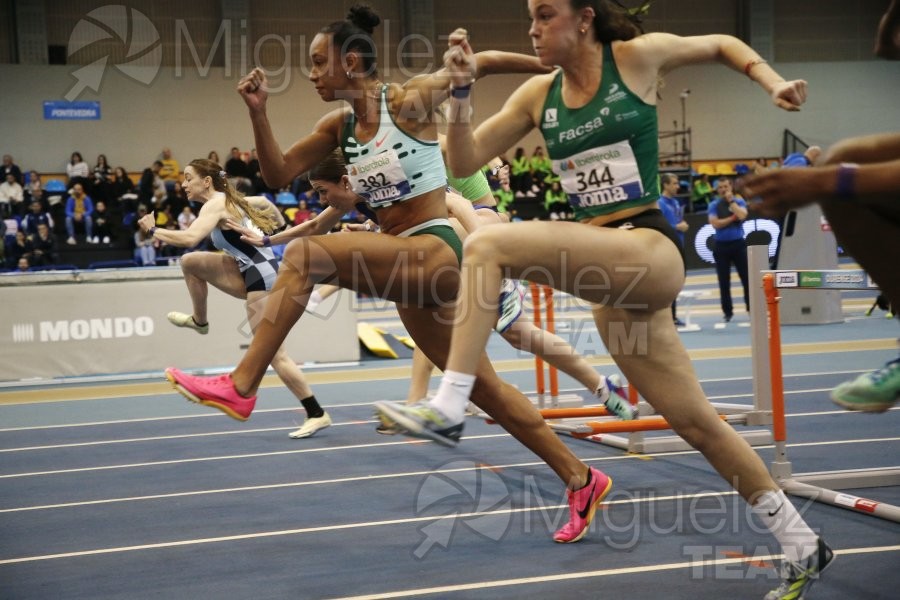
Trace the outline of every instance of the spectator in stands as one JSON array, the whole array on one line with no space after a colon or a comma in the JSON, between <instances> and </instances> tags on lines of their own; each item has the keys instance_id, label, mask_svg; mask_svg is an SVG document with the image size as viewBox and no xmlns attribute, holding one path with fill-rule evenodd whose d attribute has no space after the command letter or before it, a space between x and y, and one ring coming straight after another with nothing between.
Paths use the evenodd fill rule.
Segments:
<instances>
[{"instance_id":1,"label":"spectator in stands","mask_svg":"<svg viewBox=\"0 0 900 600\"><path fill-rule=\"evenodd\" d=\"M270 190L263 179L257 153L255 148L252 148L250 152L250 159L247 167L252 189L254 194L259 195L267 192L270 193Z\"/></svg>"},{"instance_id":2,"label":"spectator in stands","mask_svg":"<svg viewBox=\"0 0 900 600\"><path fill-rule=\"evenodd\" d=\"M533 182L532 191L539 194L544 181L552 172L552 162L549 157L545 155L543 146L537 146L534 151L529 163Z\"/></svg>"},{"instance_id":3,"label":"spectator in stands","mask_svg":"<svg viewBox=\"0 0 900 600\"><path fill-rule=\"evenodd\" d=\"M81 154L76 151L71 154L70 160L66 167L67 179L67 187L70 191L76 183L80 183L85 191L90 187L90 167L83 159Z\"/></svg>"},{"instance_id":4,"label":"spectator in stands","mask_svg":"<svg viewBox=\"0 0 900 600\"><path fill-rule=\"evenodd\" d=\"M252 188L250 177L249 167L242 157L240 151L237 147L232 147L230 157L226 163L224 168L230 183L243 193L249 193Z\"/></svg>"},{"instance_id":5,"label":"spectator in stands","mask_svg":"<svg viewBox=\"0 0 900 600\"><path fill-rule=\"evenodd\" d=\"M749 314L748 271L746 243L743 234L742 224L749 214L745 201L733 192L731 181L726 177L721 177L716 182L717 195L710 204L708 210L708 220L715 230L715 246L713 252L720 292L720 300L725 322L729 322L733 317L733 306L731 292L731 264L735 266L743 287L745 306Z\"/></svg>"},{"instance_id":6,"label":"spectator in stands","mask_svg":"<svg viewBox=\"0 0 900 600\"><path fill-rule=\"evenodd\" d=\"M299 200L298 208L294 215L293 222L294 225L298 225L305 222L310 220L315 216L313 212L309 209L306 200Z\"/></svg>"},{"instance_id":7,"label":"spectator in stands","mask_svg":"<svg viewBox=\"0 0 900 600\"><path fill-rule=\"evenodd\" d=\"M5 176L5 180L0 185L0 217L5 218L12 216L19 216L23 213L24 201L24 191L21 185L16 179L14 174L11 172Z\"/></svg>"},{"instance_id":8,"label":"spectator in stands","mask_svg":"<svg viewBox=\"0 0 900 600\"><path fill-rule=\"evenodd\" d=\"M751 170L754 174L758 174L764 172L769 169L768 161L764 158L757 158L751 166Z\"/></svg>"},{"instance_id":9,"label":"spectator in stands","mask_svg":"<svg viewBox=\"0 0 900 600\"><path fill-rule=\"evenodd\" d=\"M196 216L189 205L185 205L182 211L179 215L177 221L179 231L180 230L187 230L190 226L196 219Z\"/></svg>"},{"instance_id":10,"label":"spectator in stands","mask_svg":"<svg viewBox=\"0 0 900 600\"><path fill-rule=\"evenodd\" d=\"M212 161L216 163L221 165L221 162L218 154L215 150L211 150L213 151L210 151L207 158Z\"/></svg>"},{"instance_id":11,"label":"spectator in stands","mask_svg":"<svg viewBox=\"0 0 900 600\"><path fill-rule=\"evenodd\" d=\"M29 237L31 243L33 248L33 266L44 266L58 263L56 240L49 227L46 223L41 223L37 225L38 230L37 233Z\"/></svg>"},{"instance_id":12,"label":"spectator in stands","mask_svg":"<svg viewBox=\"0 0 900 600\"><path fill-rule=\"evenodd\" d=\"M14 267L18 262L20 258L25 257L30 260L33 253L33 246L31 241L27 237L22 229L18 229L15 234L15 240L8 249L7 254L7 263L10 268Z\"/></svg>"},{"instance_id":13,"label":"spectator in stands","mask_svg":"<svg viewBox=\"0 0 900 600\"><path fill-rule=\"evenodd\" d=\"M25 272L29 271L31 267L30 260L28 256L21 256L17 262L17 266L16 270L19 272Z\"/></svg>"},{"instance_id":14,"label":"spectator in stands","mask_svg":"<svg viewBox=\"0 0 900 600\"><path fill-rule=\"evenodd\" d=\"M8 174L12 173L20 184L23 184L22 173L21 169L14 163L12 155L4 154L2 158L2 179L5 181Z\"/></svg>"},{"instance_id":15,"label":"spectator in stands","mask_svg":"<svg viewBox=\"0 0 900 600\"><path fill-rule=\"evenodd\" d=\"M20 226L29 236L33 236L37 234L39 224L45 224L52 231L54 223L50 213L46 211L39 200L32 200L30 206L30 211L23 218Z\"/></svg>"},{"instance_id":16,"label":"spectator in stands","mask_svg":"<svg viewBox=\"0 0 900 600\"><path fill-rule=\"evenodd\" d=\"M532 182L529 158L527 156L523 147L517 147L514 157L510 164L511 168L510 184L516 198L521 198L531 191Z\"/></svg>"},{"instance_id":17,"label":"spectator in stands","mask_svg":"<svg viewBox=\"0 0 900 600\"><path fill-rule=\"evenodd\" d=\"M118 202L123 214L135 212L138 196L135 192L135 186L124 167L115 167L113 180L110 185L110 196Z\"/></svg>"},{"instance_id":18,"label":"spectator in stands","mask_svg":"<svg viewBox=\"0 0 900 600\"><path fill-rule=\"evenodd\" d=\"M677 196L680 185L678 178L673 173L665 173L660 176L661 195L658 201L659 208L670 224L677 232L683 253L684 241L684 233L690 228L683 217L684 209ZM677 328L686 325L677 316L677 299L672 301L672 317Z\"/></svg>"},{"instance_id":19,"label":"spectator in stands","mask_svg":"<svg viewBox=\"0 0 900 600\"><path fill-rule=\"evenodd\" d=\"M708 175L704 173L694 180L691 192L691 200L692 210L694 204L701 204L706 208L714 195L714 191L709 181Z\"/></svg>"},{"instance_id":20,"label":"spectator in stands","mask_svg":"<svg viewBox=\"0 0 900 600\"><path fill-rule=\"evenodd\" d=\"M172 157L172 153L170 148L167 147L162 150L160 162L162 165L158 173L159 176L162 180L167 192L171 192L177 187L180 171L180 167L178 161Z\"/></svg>"},{"instance_id":21,"label":"spectator in stands","mask_svg":"<svg viewBox=\"0 0 900 600\"><path fill-rule=\"evenodd\" d=\"M544 207L551 220L557 220L566 216L569 208L568 197L562 188L561 183L557 181L550 185L544 192Z\"/></svg>"},{"instance_id":22,"label":"spectator in stands","mask_svg":"<svg viewBox=\"0 0 900 600\"><path fill-rule=\"evenodd\" d=\"M162 202L167 196L166 186L159 174L163 166L161 161L156 160L152 166L144 170L139 183L138 202L147 206L152 206Z\"/></svg>"},{"instance_id":23,"label":"spectator in stands","mask_svg":"<svg viewBox=\"0 0 900 600\"><path fill-rule=\"evenodd\" d=\"M72 188L72 192L67 200L65 210L66 216L67 244L74 245L77 243L75 237L75 226L79 223L83 224L87 243L94 243L92 215L94 211L93 201L85 192L83 184L79 183L75 183Z\"/></svg>"},{"instance_id":24,"label":"spectator in stands","mask_svg":"<svg viewBox=\"0 0 900 600\"><path fill-rule=\"evenodd\" d=\"M496 199L498 212L506 213L514 200L514 194L511 188L510 181L510 166L505 162L492 172L493 172L499 186L491 191Z\"/></svg>"},{"instance_id":25,"label":"spectator in stands","mask_svg":"<svg viewBox=\"0 0 900 600\"><path fill-rule=\"evenodd\" d=\"M93 177L91 193L93 198L97 201L109 202L111 198L111 183L113 172L104 154L99 154L93 171Z\"/></svg>"},{"instance_id":26,"label":"spectator in stands","mask_svg":"<svg viewBox=\"0 0 900 600\"><path fill-rule=\"evenodd\" d=\"M137 209L138 220L135 223L134 241L135 245L135 258L138 263L145 266L150 266L155 265L156 255L156 251L154 241L152 237L144 233L137 224L141 217L149 213L146 205L140 204Z\"/></svg>"},{"instance_id":27,"label":"spectator in stands","mask_svg":"<svg viewBox=\"0 0 900 600\"><path fill-rule=\"evenodd\" d=\"M107 205L104 201L98 200L95 204L95 208L92 215L94 232L93 243L101 242L108 245L115 236L114 232L116 229L115 221L108 209Z\"/></svg>"},{"instance_id":28,"label":"spectator in stands","mask_svg":"<svg viewBox=\"0 0 900 600\"><path fill-rule=\"evenodd\" d=\"M33 170L28 173L28 180L24 187L26 199L30 202L35 199L39 201L43 202L43 186L39 172Z\"/></svg>"}]
</instances>

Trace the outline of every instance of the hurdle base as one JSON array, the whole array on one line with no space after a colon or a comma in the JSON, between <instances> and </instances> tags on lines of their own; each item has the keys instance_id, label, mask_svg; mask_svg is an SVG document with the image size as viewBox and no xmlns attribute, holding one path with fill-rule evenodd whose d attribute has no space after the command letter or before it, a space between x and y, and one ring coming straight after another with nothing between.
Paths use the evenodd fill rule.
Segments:
<instances>
[{"instance_id":1,"label":"hurdle base","mask_svg":"<svg viewBox=\"0 0 900 600\"><path fill-rule=\"evenodd\" d=\"M677 435L647 437L640 433L634 433L627 436L608 434L599 434L583 438L585 440L625 450L631 453L640 454L662 453L692 450L695 449ZM737 433L752 446L763 446L772 444L772 436L770 431L741 431Z\"/></svg>"},{"instance_id":2,"label":"hurdle base","mask_svg":"<svg viewBox=\"0 0 900 600\"><path fill-rule=\"evenodd\" d=\"M835 490L900 486L900 467L894 468L879 468L807 473L793 475L792 480L812 486L826 487Z\"/></svg>"},{"instance_id":3,"label":"hurdle base","mask_svg":"<svg viewBox=\"0 0 900 600\"><path fill-rule=\"evenodd\" d=\"M778 481L785 493L823 503L837 507L895 522L900 522L900 507L864 498L801 482L794 478ZM878 469L872 471L884 471L883 475L871 473L873 481L888 481L890 477L895 477L900 470L896 469ZM851 471L847 481L853 481L853 477L863 474ZM816 477L829 477L833 474L822 473ZM892 483L886 483L878 485L896 485L896 480ZM896 471L895 475L891 475L892 471ZM839 475L840 471L834 474Z\"/></svg>"}]
</instances>

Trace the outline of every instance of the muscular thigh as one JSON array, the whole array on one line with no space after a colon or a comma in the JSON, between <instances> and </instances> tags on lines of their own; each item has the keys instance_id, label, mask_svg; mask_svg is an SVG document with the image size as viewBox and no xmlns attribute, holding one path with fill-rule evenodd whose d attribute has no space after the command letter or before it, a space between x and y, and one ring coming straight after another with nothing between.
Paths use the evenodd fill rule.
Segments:
<instances>
[{"instance_id":1,"label":"muscular thigh","mask_svg":"<svg viewBox=\"0 0 900 600\"><path fill-rule=\"evenodd\" d=\"M472 244L478 244L483 255L490 255L504 267L509 276L545 284L592 302L625 308L654 309L669 305L683 285L684 277L683 263L677 247L661 233L648 229L620 230L567 222L528 222L482 228L466 241L466 257Z\"/></svg>"},{"instance_id":2,"label":"muscular thigh","mask_svg":"<svg viewBox=\"0 0 900 600\"><path fill-rule=\"evenodd\" d=\"M459 267L453 250L438 237L427 234L404 238L377 233L353 232L297 240L288 246L281 268L293 269L308 276L311 283L334 283L342 287L403 304L426 306L451 302L455 299L459 282Z\"/></svg>"},{"instance_id":3,"label":"muscular thigh","mask_svg":"<svg viewBox=\"0 0 900 600\"><path fill-rule=\"evenodd\" d=\"M199 278L220 290L234 297L242 299L247 297L246 287L241 273L235 260L227 254L198 251L183 255L181 262L183 273Z\"/></svg>"}]
</instances>

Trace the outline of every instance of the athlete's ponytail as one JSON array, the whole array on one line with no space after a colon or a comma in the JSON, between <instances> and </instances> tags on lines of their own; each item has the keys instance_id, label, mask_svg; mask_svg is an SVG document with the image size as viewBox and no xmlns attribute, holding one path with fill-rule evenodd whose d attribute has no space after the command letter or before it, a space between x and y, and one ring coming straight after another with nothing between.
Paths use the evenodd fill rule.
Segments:
<instances>
[{"instance_id":1,"label":"athlete's ponytail","mask_svg":"<svg viewBox=\"0 0 900 600\"><path fill-rule=\"evenodd\" d=\"M594 9L595 15L593 22L596 42L607 43L619 40L629 40L643 34L640 15L645 14L651 2L646 2L638 8L631 9L626 7L616 0L570 0L573 9L578 10L589 7Z\"/></svg>"},{"instance_id":2,"label":"athlete's ponytail","mask_svg":"<svg viewBox=\"0 0 900 600\"><path fill-rule=\"evenodd\" d=\"M340 49L342 57L352 51L360 55L364 71L361 76L367 77L377 75L377 51L375 43L372 37L375 27L380 24L381 19L370 6L358 4L351 8L346 19L332 23L321 30L320 33L332 35L333 44ZM348 77L352 74L348 72Z\"/></svg>"}]
</instances>

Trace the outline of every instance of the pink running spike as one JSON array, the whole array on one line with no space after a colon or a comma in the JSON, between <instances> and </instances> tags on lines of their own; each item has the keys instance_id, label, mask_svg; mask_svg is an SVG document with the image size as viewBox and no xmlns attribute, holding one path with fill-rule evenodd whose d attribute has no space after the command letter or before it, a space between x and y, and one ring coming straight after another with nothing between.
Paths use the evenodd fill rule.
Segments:
<instances>
[{"instance_id":1,"label":"pink running spike","mask_svg":"<svg viewBox=\"0 0 900 600\"><path fill-rule=\"evenodd\" d=\"M215 408L240 421L246 421L250 416L255 406L257 396L246 397L239 395L229 374L218 376L194 376L175 368L167 368L165 372L167 379L172 383L176 390L190 401Z\"/></svg>"}]
</instances>

